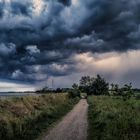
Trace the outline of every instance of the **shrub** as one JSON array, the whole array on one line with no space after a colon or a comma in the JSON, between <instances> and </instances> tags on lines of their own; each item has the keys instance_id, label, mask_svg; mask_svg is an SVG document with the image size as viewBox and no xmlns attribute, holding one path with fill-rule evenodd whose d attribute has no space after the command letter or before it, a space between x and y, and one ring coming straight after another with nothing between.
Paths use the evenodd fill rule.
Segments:
<instances>
[{"instance_id":1,"label":"shrub","mask_svg":"<svg viewBox=\"0 0 140 140\"><path fill-rule=\"evenodd\" d=\"M134 91L133 93L131 82L128 86L127 84L123 86L125 87L122 88L122 92L121 93L123 94L121 94L123 98L124 101L126 101L126 100L131 98L134 94Z\"/></svg>"},{"instance_id":2,"label":"shrub","mask_svg":"<svg viewBox=\"0 0 140 140\"><path fill-rule=\"evenodd\" d=\"M80 93L79 86L77 84L73 84L72 87L73 88L69 90L68 94L69 98L71 98L80 97Z\"/></svg>"},{"instance_id":3,"label":"shrub","mask_svg":"<svg viewBox=\"0 0 140 140\"><path fill-rule=\"evenodd\" d=\"M70 90L69 90L68 94L69 98L70 98L80 97L80 92L81 91L72 89Z\"/></svg>"},{"instance_id":4,"label":"shrub","mask_svg":"<svg viewBox=\"0 0 140 140\"><path fill-rule=\"evenodd\" d=\"M129 85L125 84L122 88L119 88L119 85L115 84L117 85L113 84L111 84L111 91L112 95L117 96L121 96L123 99L125 101L129 99L134 95L134 91L133 91L131 83Z\"/></svg>"}]
</instances>

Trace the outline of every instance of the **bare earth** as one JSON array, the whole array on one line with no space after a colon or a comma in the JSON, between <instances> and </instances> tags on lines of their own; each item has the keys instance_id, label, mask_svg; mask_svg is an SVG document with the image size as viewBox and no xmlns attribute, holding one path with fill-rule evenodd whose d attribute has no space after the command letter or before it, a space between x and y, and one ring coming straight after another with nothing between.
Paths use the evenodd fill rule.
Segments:
<instances>
[{"instance_id":1,"label":"bare earth","mask_svg":"<svg viewBox=\"0 0 140 140\"><path fill-rule=\"evenodd\" d=\"M63 119L56 127L52 129L46 137L45 140L86 140L87 138L87 129L88 125L87 120L87 115L88 105L86 100L84 99L82 99L74 108L73 110L66 115Z\"/></svg>"}]
</instances>

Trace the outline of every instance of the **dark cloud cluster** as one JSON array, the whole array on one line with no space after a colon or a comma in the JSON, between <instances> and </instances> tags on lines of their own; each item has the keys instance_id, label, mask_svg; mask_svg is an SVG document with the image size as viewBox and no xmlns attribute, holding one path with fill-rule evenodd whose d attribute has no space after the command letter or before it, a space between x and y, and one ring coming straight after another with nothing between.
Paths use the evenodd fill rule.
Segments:
<instances>
[{"instance_id":1,"label":"dark cloud cluster","mask_svg":"<svg viewBox=\"0 0 140 140\"><path fill-rule=\"evenodd\" d=\"M25 0L21 1L17 0L1 0L0 3L0 76L2 78L17 80L34 82L44 80L49 76L67 75L76 70L75 63L72 59L73 55L85 52L100 53L116 51L119 52L124 52L128 50L140 49L140 0L118 0L114 1L110 0L54 0L56 1L48 0L30 0L32 1Z\"/></svg>"},{"instance_id":2,"label":"dark cloud cluster","mask_svg":"<svg viewBox=\"0 0 140 140\"><path fill-rule=\"evenodd\" d=\"M71 4L71 0L57 0L60 2L64 4L65 5L69 6Z\"/></svg>"}]
</instances>

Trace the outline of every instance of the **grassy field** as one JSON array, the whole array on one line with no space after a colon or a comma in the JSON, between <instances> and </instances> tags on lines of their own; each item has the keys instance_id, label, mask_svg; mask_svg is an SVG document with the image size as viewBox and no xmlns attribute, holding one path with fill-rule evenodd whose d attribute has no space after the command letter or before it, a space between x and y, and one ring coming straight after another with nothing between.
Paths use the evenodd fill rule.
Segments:
<instances>
[{"instance_id":1,"label":"grassy field","mask_svg":"<svg viewBox=\"0 0 140 140\"><path fill-rule=\"evenodd\" d=\"M89 109L88 113L89 117L88 116L89 121L88 138L90 140L140 140L140 100L134 98L126 101L123 101L121 98L105 96L92 96L88 98L89 105Z\"/></svg>"},{"instance_id":2,"label":"grassy field","mask_svg":"<svg viewBox=\"0 0 140 140\"><path fill-rule=\"evenodd\" d=\"M14 98L10 99L0 100L0 140L31 140L36 139L42 131L47 129L51 124L59 119L69 111L78 101L78 99L69 99L67 95L68 94L50 94L50 95L30 96L19 98Z\"/></svg>"}]
</instances>

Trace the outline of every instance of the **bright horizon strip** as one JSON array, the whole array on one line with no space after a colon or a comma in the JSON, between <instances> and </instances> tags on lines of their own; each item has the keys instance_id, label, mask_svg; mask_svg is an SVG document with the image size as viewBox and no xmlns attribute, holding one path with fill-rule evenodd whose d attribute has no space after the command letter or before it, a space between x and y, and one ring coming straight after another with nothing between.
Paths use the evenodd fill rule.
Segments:
<instances>
[{"instance_id":1,"label":"bright horizon strip","mask_svg":"<svg viewBox=\"0 0 140 140\"><path fill-rule=\"evenodd\" d=\"M30 85L22 84L15 83L9 82L0 82L0 92L11 92L9 91L18 92L22 92L31 91L35 91L35 88Z\"/></svg>"}]
</instances>

